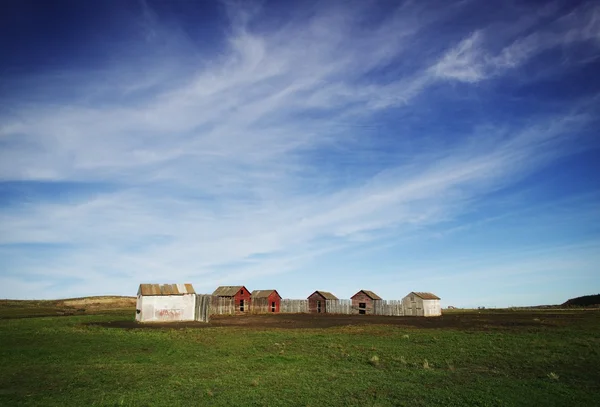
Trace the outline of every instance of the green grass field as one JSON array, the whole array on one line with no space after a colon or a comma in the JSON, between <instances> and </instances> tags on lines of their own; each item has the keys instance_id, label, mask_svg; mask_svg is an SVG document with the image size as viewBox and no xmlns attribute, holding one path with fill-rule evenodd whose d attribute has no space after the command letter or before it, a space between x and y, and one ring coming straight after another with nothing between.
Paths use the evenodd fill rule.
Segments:
<instances>
[{"instance_id":1,"label":"green grass field","mask_svg":"<svg viewBox=\"0 0 600 407\"><path fill-rule=\"evenodd\" d=\"M467 328L422 328L398 325L359 325L312 329L257 328L251 325L184 329L125 329L104 327L88 323L132 320L133 310L113 310L103 314L22 318L28 313L14 304L0 311L0 405L5 406L168 406L214 405L231 406L322 406L326 405L397 406L593 406L600 400L600 311L553 312L552 319L543 312L518 311L519 320L531 321L528 325L515 327L470 324ZM480 314L475 312L461 316L467 320ZM28 308L31 315L39 315L33 306ZM488 311L491 322L495 313ZM52 306L43 309L49 314Z\"/></svg>"}]
</instances>

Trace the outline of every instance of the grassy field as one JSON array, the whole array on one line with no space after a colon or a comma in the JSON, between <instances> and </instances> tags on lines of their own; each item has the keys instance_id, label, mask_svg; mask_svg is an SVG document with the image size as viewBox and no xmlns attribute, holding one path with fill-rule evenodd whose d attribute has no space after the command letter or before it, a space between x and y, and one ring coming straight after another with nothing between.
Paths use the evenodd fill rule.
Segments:
<instances>
[{"instance_id":1,"label":"grassy field","mask_svg":"<svg viewBox=\"0 0 600 407\"><path fill-rule=\"evenodd\" d=\"M64 312L65 304L0 303L0 405L63 406L161 406L165 405L282 406L352 405L371 406L532 406L593 406L600 401L600 312L596 311L485 311L442 316L439 323L414 323L415 318L395 319L394 325L356 323L322 328L280 328L284 320L274 316L252 317L225 317L202 329L191 327L179 329L126 329L119 326L133 319L134 309L88 310L85 306L72 316ZM53 316L24 318L40 314ZM366 323L370 316L361 316Z\"/></svg>"}]
</instances>

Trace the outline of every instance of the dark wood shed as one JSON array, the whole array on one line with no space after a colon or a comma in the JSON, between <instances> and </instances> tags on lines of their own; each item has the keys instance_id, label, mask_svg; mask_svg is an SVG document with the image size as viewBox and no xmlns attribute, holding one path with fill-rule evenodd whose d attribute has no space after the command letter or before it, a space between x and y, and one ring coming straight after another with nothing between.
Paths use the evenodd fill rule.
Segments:
<instances>
[{"instance_id":1,"label":"dark wood shed","mask_svg":"<svg viewBox=\"0 0 600 407\"><path fill-rule=\"evenodd\" d=\"M251 292L247 290L245 286L219 286L211 295L224 298L231 298L233 299L236 312L244 313L249 312L252 300Z\"/></svg>"},{"instance_id":2,"label":"dark wood shed","mask_svg":"<svg viewBox=\"0 0 600 407\"><path fill-rule=\"evenodd\" d=\"M374 314L374 309L377 302L383 299L377 295L373 292L369 290L361 290L351 297L352 303L352 312L356 314Z\"/></svg>"},{"instance_id":3,"label":"dark wood shed","mask_svg":"<svg viewBox=\"0 0 600 407\"><path fill-rule=\"evenodd\" d=\"M276 290L272 289L266 290L256 290L252 291L252 302L253 312L262 313L276 313L280 312L281 297Z\"/></svg>"},{"instance_id":4,"label":"dark wood shed","mask_svg":"<svg viewBox=\"0 0 600 407\"><path fill-rule=\"evenodd\" d=\"M308 308L310 313L327 313L327 307L326 300L338 300L338 298L329 292L323 291L316 291L308 297Z\"/></svg>"}]
</instances>

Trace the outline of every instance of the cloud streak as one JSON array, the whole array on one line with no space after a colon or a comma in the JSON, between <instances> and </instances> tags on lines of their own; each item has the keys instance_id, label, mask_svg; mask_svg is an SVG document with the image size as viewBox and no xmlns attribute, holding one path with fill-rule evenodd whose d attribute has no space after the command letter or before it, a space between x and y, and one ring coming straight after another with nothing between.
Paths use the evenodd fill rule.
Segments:
<instances>
[{"instance_id":1,"label":"cloud streak","mask_svg":"<svg viewBox=\"0 0 600 407\"><path fill-rule=\"evenodd\" d=\"M166 27L146 3L142 17L145 42L136 55L159 42L168 46L152 55L169 54L171 47L186 65L160 64L138 80L109 67L107 85L82 80L73 87L82 94L70 100L50 103L27 103L15 96L15 106L2 116L0 131L0 177L4 182L109 183L113 189L90 194L81 199L51 199L4 207L0 213L0 245L9 260L1 267L13 282L33 275L49 285L35 288L41 293L57 279L82 279L83 283L64 290L65 295L102 283L110 275L115 292L126 293L139 281L200 279L210 284L297 272L315 259L355 247L358 241L366 246L390 235L412 234L460 217L487 196L508 187L558 160L579 152L578 141L589 142L588 129L596 124L593 110L566 106L560 111L528 116L512 123L485 122L447 132L447 138L436 136L437 128L401 127L391 115L421 115L447 86L474 86L514 71L545 51L585 43L591 55L598 50L598 8L587 4L557 17L533 32L524 29L499 46L491 41L495 32L509 27L480 28L466 33L459 42L441 42L440 50L413 60L416 44L431 42L438 24L462 12L460 7L442 7L434 13L409 3L382 15L370 14L367 6L345 9L331 6L283 23L265 22L260 8L226 7L230 22L221 49L199 53L183 30ZM26 261L16 248L30 245L56 247L47 255L40 254ZM123 60L122 66L136 67L135 61Z\"/></svg>"}]
</instances>

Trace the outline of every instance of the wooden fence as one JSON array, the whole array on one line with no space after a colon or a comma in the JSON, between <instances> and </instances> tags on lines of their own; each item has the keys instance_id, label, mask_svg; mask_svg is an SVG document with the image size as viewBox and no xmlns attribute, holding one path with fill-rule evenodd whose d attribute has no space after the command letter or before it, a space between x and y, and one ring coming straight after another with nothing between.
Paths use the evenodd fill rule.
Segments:
<instances>
[{"instance_id":1,"label":"wooden fence","mask_svg":"<svg viewBox=\"0 0 600 407\"><path fill-rule=\"evenodd\" d=\"M210 295L198 294L196 300L195 318L197 321L208 322L211 315L232 315L236 314L237 309L233 298L218 297ZM398 316L405 316L405 311L401 300L381 300L373 302L373 315ZM348 299L326 300L325 305L324 312L331 314L358 314L358 309L352 309L352 301ZM280 303L280 313L308 313L308 300L290 299L282 299ZM256 298L251 302L250 313L270 313L270 309L269 304L266 298Z\"/></svg>"},{"instance_id":2,"label":"wooden fence","mask_svg":"<svg viewBox=\"0 0 600 407\"><path fill-rule=\"evenodd\" d=\"M210 308L210 315L234 315L236 312L236 307L234 298L211 296L212 298Z\"/></svg>"},{"instance_id":3,"label":"wooden fence","mask_svg":"<svg viewBox=\"0 0 600 407\"><path fill-rule=\"evenodd\" d=\"M269 304L268 298L252 298L250 310L251 313L259 314L262 313L267 313L271 312L270 302Z\"/></svg>"},{"instance_id":4,"label":"wooden fence","mask_svg":"<svg viewBox=\"0 0 600 407\"><path fill-rule=\"evenodd\" d=\"M201 294L196 296L196 300L195 319L196 321L205 322L209 322L210 318L211 311L211 307L213 296Z\"/></svg>"},{"instance_id":5,"label":"wooden fence","mask_svg":"<svg viewBox=\"0 0 600 407\"><path fill-rule=\"evenodd\" d=\"M405 316L403 305L401 300L380 300L378 301L374 301L374 306L373 310L375 315L396 316Z\"/></svg>"},{"instance_id":6,"label":"wooden fence","mask_svg":"<svg viewBox=\"0 0 600 407\"><path fill-rule=\"evenodd\" d=\"M352 301L348 299L339 299L337 300L326 300L325 312L332 314L352 314Z\"/></svg>"},{"instance_id":7,"label":"wooden fence","mask_svg":"<svg viewBox=\"0 0 600 407\"><path fill-rule=\"evenodd\" d=\"M280 303L280 313L308 313L308 300L286 299L282 299Z\"/></svg>"}]
</instances>

